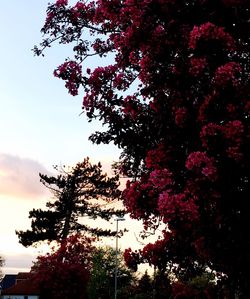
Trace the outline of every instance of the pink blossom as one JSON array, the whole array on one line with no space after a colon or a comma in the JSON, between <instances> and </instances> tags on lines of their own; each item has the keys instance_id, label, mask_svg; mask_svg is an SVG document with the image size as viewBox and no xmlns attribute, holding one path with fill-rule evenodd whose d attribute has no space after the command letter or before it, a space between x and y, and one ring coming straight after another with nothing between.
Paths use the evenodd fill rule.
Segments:
<instances>
[{"instance_id":1,"label":"pink blossom","mask_svg":"<svg viewBox=\"0 0 250 299\"><path fill-rule=\"evenodd\" d=\"M153 265L159 267L164 266L168 258L167 256L164 256L163 251L164 253L168 245L169 239L169 235L165 234L165 238L163 239L158 240L154 243L150 243L146 245L143 249L139 251L141 256L145 261L149 263L149 265Z\"/></svg>"},{"instance_id":2,"label":"pink blossom","mask_svg":"<svg viewBox=\"0 0 250 299\"><path fill-rule=\"evenodd\" d=\"M164 191L164 192L160 194L158 202L158 209L165 223L172 221L180 221L187 222L191 223L198 220L199 219L199 215L198 206L197 206L192 198L187 198L187 195L183 193L171 195L168 191Z\"/></svg>"},{"instance_id":3,"label":"pink blossom","mask_svg":"<svg viewBox=\"0 0 250 299\"><path fill-rule=\"evenodd\" d=\"M186 161L186 167L188 170L192 170L202 174L208 178L209 180L213 181L217 179L217 169L215 165L215 161L212 157L208 157L206 153L197 151L198 152L192 152L188 157Z\"/></svg>"},{"instance_id":4,"label":"pink blossom","mask_svg":"<svg viewBox=\"0 0 250 299\"><path fill-rule=\"evenodd\" d=\"M221 125L219 125L215 123L210 123L208 124L203 126L201 131L200 135L202 142L203 147L208 148L206 149L210 148L211 137L213 138L221 134L221 129L222 131Z\"/></svg>"},{"instance_id":5,"label":"pink blossom","mask_svg":"<svg viewBox=\"0 0 250 299\"><path fill-rule=\"evenodd\" d=\"M127 210L130 214L132 218L144 219L149 214L153 211L153 208L155 204L154 201L154 191L150 189L148 184L146 183L141 182L137 181L133 182L128 181L125 189L123 192L124 204ZM151 193L148 192L151 191Z\"/></svg>"},{"instance_id":6,"label":"pink blossom","mask_svg":"<svg viewBox=\"0 0 250 299\"><path fill-rule=\"evenodd\" d=\"M234 62L230 62L218 67L215 73L214 79L217 86L225 86L229 83L230 83L234 86L237 86L239 83L239 77L241 70L242 70L240 65L238 63Z\"/></svg>"},{"instance_id":7,"label":"pink blossom","mask_svg":"<svg viewBox=\"0 0 250 299\"><path fill-rule=\"evenodd\" d=\"M167 151L164 145L160 143L156 149L153 149L148 152L146 157L145 160L147 168L151 168L160 169L165 168L166 163L169 159L169 156Z\"/></svg>"},{"instance_id":8,"label":"pink blossom","mask_svg":"<svg viewBox=\"0 0 250 299\"><path fill-rule=\"evenodd\" d=\"M182 108L173 109L175 110L174 114L175 112L175 122L177 126L182 127L185 123L185 121L187 117L187 109L184 107L180 107Z\"/></svg>"},{"instance_id":9,"label":"pink blossom","mask_svg":"<svg viewBox=\"0 0 250 299\"><path fill-rule=\"evenodd\" d=\"M68 4L68 0L57 0L56 3L56 4L58 7L63 6L69 5Z\"/></svg>"},{"instance_id":10,"label":"pink blossom","mask_svg":"<svg viewBox=\"0 0 250 299\"><path fill-rule=\"evenodd\" d=\"M159 190L163 190L172 185L173 183L172 174L168 169L164 169L158 170L156 169L150 173L149 180L153 187L159 189Z\"/></svg>"},{"instance_id":11,"label":"pink blossom","mask_svg":"<svg viewBox=\"0 0 250 299\"><path fill-rule=\"evenodd\" d=\"M203 71L204 71L208 64L206 60L206 58L191 58L190 60L190 64L189 73L195 77L201 75Z\"/></svg>"},{"instance_id":12,"label":"pink blossom","mask_svg":"<svg viewBox=\"0 0 250 299\"><path fill-rule=\"evenodd\" d=\"M74 96L78 94L78 89L80 85L82 78L82 69L80 65L74 61L66 61L66 62L59 66L54 72L54 76L62 79L66 81L65 85L67 89L68 89L70 94Z\"/></svg>"},{"instance_id":13,"label":"pink blossom","mask_svg":"<svg viewBox=\"0 0 250 299\"><path fill-rule=\"evenodd\" d=\"M200 106L198 113L198 120L203 123L204 122L207 120L207 111L209 108L213 103L216 99L216 96L214 95L210 95L206 96Z\"/></svg>"},{"instance_id":14,"label":"pink blossom","mask_svg":"<svg viewBox=\"0 0 250 299\"><path fill-rule=\"evenodd\" d=\"M141 72L140 73L139 78L142 82L146 82L151 79L152 74L150 70L151 66L152 66L152 62L150 57L148 56L150 55L145 55L140 61Z\"/></svg>"},{"instance_id":15,"label":"pink blossom","mask_svg":"<svg viewBox=\"0 0 250 299\"><path fill-rule=\"evenodd\" d=\"M242 122L238 120L233 120L235 121L231 121L226 124L224 132L227 139L231 140L237 143L239 143L241 140L243 136L244 130L244 126Z\"/></svg>"},{"instance_id":16,"label":"pink blossom","mask_svg":"<svg viewBox=\"0 0 250 299\"><path fill-rule=\"evenodd\" d=\"M79 2L79 1L75 4L74 8L77 10L86 10L86 6L83 2Z\"/></svg>"},{"instance_id":17,"label":"pink blossom","mask_svg":"<svg viewBox=\"0 0 250 299\"><path fill-rule=\"evenodd\" d=\"M122 110L125 115L129 116L134 120L136 119L138 114L139 114L140 110L140 106L138 101L137 101L136 97L130 96L128 96L124 99L123 106Z\"/></svg>"},{"instance_id":18,"label":"pink blossom","mask_svg":"<svg viewBox=\"0 0 250 299\"><path fill-rule=\"evenodd\" d=\"M243 156L241 152L241 146L244 134L244 126L241 121L237 120L233 121L231 121L226 124L223 128L223 132L227 142L228 147L226 151L228 156L229 157L235 160L241 160Z\"/></svg>"},{"instance_id":19,"label":"pink blossom","mask_svg":"<svg viewBox=\"0 0 250 299\"><path fill-rule=\"evenodd\" d=\"M235 42L232 36L228 33L226 33L223 27L219 27L209 22L208 22L198 26L194 26L194 27L190 34L189 45L190 49L191 49L195 50L197 46L198 41L203 40L207 41L212 40L217 40L222 42L227 50L231 50L230 51L235 49Z\"/></svg>"},{"instance_id":20,"label":"pink blossom","mask_svg":"<svg viewBox=\"0 0 250 299\"><path fill-rule=\"evenodd\" d=\"M231 158L237 161L241 160L243 158L243 154L241 153L240 148L237 144L236 146L229 146L226 151L229 158Z\"/></svg>"},{"instance_id":21,"label":"pink blossom","mask_svg":"<svg viewBox=\"0 0 250 299\"><path fill-rule=\"evenodd\" d=\"M49 24L53 19L55 16L56 15L52 12L49 12L46 17L45 24L47 26L49 26Z\"/></svg>"}]
</instances>

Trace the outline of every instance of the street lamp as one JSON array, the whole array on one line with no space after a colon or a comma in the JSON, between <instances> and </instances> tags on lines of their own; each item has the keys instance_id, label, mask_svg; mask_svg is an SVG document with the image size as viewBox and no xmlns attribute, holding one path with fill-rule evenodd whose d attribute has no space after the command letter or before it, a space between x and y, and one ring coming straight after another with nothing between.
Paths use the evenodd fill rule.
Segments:
<instances>
[{"instance_id":1,"label":"street lamp","mask_svg":"<svg viewBox=\"0 0 250 299\"><path fill-rule=\"evenodd\" d=\"M119 221L123 221L126 219L121 217L120 217L115 219L116 223L116 251L115 268L115 299L117 299L117 282L118 266L118 223Z\"/></svg>"}]
</instances>

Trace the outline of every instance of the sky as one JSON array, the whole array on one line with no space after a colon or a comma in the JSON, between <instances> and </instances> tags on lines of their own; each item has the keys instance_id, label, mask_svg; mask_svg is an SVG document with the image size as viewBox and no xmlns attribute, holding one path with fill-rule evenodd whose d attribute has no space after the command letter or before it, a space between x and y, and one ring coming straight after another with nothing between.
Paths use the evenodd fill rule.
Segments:
<instances>
[{"instance_id":1,"label":"sky","mask_svg":"<svg viewBox=\"0 0 250 299\"><path fill-rule=\"evenodd\" d=\"M100 123L88 123L87 119L81 113L82 94L76 97L70 96L64 87L64 83L53 76L53 70L59 65L70 55L67 47L54 47L45 53L45 57L35 57L31 49L43 39L40 30L46 17L47 0L13 0L11 1L1 1L0 18L0 33L1 39L0 56L1 60L0 79L0 255L4 257L6 262L2 270L4 274L28 270L37 255L45 253L45 248L24 248L18 242L15 230L26 230L31 225L27 213L34 208L42 208L51 195L47 191L39 181L39 173L50 174L53 170L53 165L73 165L88 156L94 162L101 161L106 171L110 164L119 158L119 150L111 145L93 145L87 138L92 132L102 129ZM131 231L125 242L119 241L125 246L129 246L129 239L135 232ZM129 219L119 224L122 228L131 226ZM132 225L137 228L137 223Z\"/></svg>"}]
</instances>

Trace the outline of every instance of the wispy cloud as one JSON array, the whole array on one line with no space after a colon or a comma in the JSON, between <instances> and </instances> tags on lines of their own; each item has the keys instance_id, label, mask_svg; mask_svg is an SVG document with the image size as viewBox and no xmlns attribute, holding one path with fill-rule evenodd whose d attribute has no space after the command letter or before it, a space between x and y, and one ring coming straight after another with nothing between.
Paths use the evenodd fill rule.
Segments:
<instances>
[{"instance_id":1,"label":"wispy cloud","mask_svg":"<svg viewBox=\"0 0 250 299\"><path fill-rule=\"evenodd\" d=\"M4 266L3 269L2 268L4 274L8 274L22 272L29 272L32 265L35 260L36 256L34 254L28 253L26 254L15 254L17 255L12 254L8 254L4 255L4 257L6 261Z\"/></svg>"},{"instance_id":2,"label":"wispy cloud","mask_svg":"<svg viewBox=\"0 0 250 299\"><path fill-rule=\"evenodd\" d=\"M39 178L39 173L48 173L45 167L40 163L36 161L27 158L23 158L7 154L0 154L0 195L4 195L17 197L22 198L32 198L41 196L45 194L46 188L40 183Z\"/></svg>"}]
</instances>

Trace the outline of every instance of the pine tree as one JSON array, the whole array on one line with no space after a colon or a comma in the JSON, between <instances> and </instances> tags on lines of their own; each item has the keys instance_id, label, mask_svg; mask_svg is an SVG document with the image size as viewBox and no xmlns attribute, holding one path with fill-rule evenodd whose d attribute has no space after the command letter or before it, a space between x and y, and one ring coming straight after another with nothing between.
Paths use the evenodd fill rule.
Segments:
<instances>
[{"instance_id":1,"label":"pine tree","mask_svg":"<svg viewBox=\"0 0 250 299\"><path fill-rule=\"evenodd\" d=\"M31 230L21 231L16 232L19 238L19 242L25 246L29 246L36 242L47 240L63 240L70 234L76 232L85 232L97 236L106 236L115 235L116 232L103 228L93 227L86 224L86 219L92 219L96 220L100 219L108 221L114 216L120 216L124 214L124 210L120 210L108 206L117 202L120 198L120 192L118 188L119 184L117 176L110 178L105 174L102 173L102 167L100 163L92 165L87 157L83 162L79 163L70 170L66 171L64 168L58 169L59 173L57 176L49 176L39 173L42 184L51 191L54 198L46 203L47 209L34 209L28 214L31 219Z\"/></svg>"}]
</instances>

